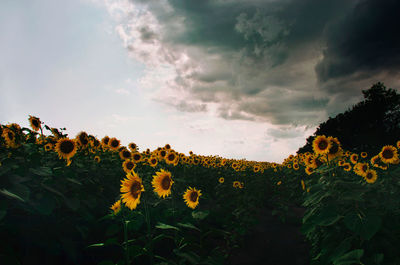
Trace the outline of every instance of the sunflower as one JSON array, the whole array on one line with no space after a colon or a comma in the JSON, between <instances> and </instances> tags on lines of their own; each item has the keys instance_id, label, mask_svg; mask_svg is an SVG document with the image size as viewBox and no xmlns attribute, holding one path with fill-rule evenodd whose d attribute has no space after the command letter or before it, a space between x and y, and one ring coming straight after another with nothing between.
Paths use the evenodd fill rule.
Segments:
<instances>
[{"instance_id":1,"label":"sunflower","mask_svg":"<svg viewBox=\"0 0 400 265\"><path fill-rule=\"evenodd\" d=\"M241 189L245 188L244 187L244 182L239 182L238 188L239 187Z\"/></svg>"},{"instance_id":2,"label":"sunflower","mask_svg":"<svg viewBox=\"0 0 400 265\"><path fill-rule=\"evenodd\" d=\"M357 163L354 167L353 169L355 173L361 176L365 176L366 173L369 168L368 164L366 163Z\"/></svg>"},{"instance_id":3,"label":"sunflower","mask_svg":"<svg viewBox=\"0 0 400 265\"><path fill-rule=\"evenodd\" d=\"M111 150L118 150L118 149L120 145L120 141L114 137L114 138L109 139L108 145Z\"/></svg>"},{"instance_id":4,"label":"sunflower","mask_svg":"<svg viewBox=\"0 0 400 265\"><path fill-rule=\"evenodd\" d=\"M352 168L351 164L347 162L343 164L343 169L346 171L350 171Z\"/></svg>"},{"instance_id":5,"label":"sunflower","mask_svg":"<svg viewBox=\"0 0 400 265\"><path fill-rule=\"evenodd\" d=\"M220 177L218 181L220 182L218 183L222 183L220 184L224 183L225 179L222 177Z\"/></svg>"},{"instance_id":6,"label":"sunflower","mask_svg":"<svg viewBox=\"0 0 400 265\"><path fill-rule=\"evenodd\" d=\"M234 181L233 183L233 187L237 188L238 187L240 186L240 182L238 181Z\"/></svg>"},{"instance_id":7,"label":"sunflower","mask_svg":"<svg viewBox=\"0 0 400 265\"><path fill-rule=\"evenodd\" d=\"M133 154L132 155L133 162L134 161L137 163L141 161L142 160L142 156L139 152L137 152Z\"/></svg>"},{"instance_id":8,"label":"sunflower","mask_svg":"<svg viewBox=\"0 0 400 265\"><path fill-rule=\"evenodd\" d=\"M389 145L385 145L387 146L384 146L379 154L379 157L382 159L380 160L386 164L392 164L398 159L398 155L397 150L394 146Z\"/></svg>"},{"instance_id":9,"label":"sunflower","mask_svg":"<svg viewBox=\"0 0 400 265\"><path fill-rule=\"evenodd\" d=\"M374 183L377 179L377 173L376 171L372 169L368 169L366 173L365 174L364 179L369 183Z\"/></svg>"},{"instance_id":10,"label":"sunflower","mask_svg":"<svg viewBox=\"0 0 400 265\"><path fill-rule=\"evenodd\" d=\"M123 202L129 209L134 210L140 202L140 198L141 194L144 190L144 185L143 187L142 181L136 173L132 171L132 172L127 174L127 178L122 181L121 180L121 185L120 192L122 193L121 196Z\"/></svg>"},{"instance_id":11,"label":"sunflower","mask_svg":"<svg viewBox=\"0 0 400 265\"><path fill-rule=\"evenodd\" d=\"M29 121L31 126L34 131L39 131L41 128L41 122L39 118L29 115Z\"/></svg>"},{"instance_id":12,"label":"sunflower","mask_svg":"<svg viewBox=\"0 0 400 265\"><path fill-rule=\"evenodd\" d=\"M117 201L109 208L113 211L114 215L118 214L120 212L121 208L121 201L119 200Z\"/></svg>"},{"instance_id":13,"label":"sunflower","mask_svg":"<svg viewBox=\"0 0 400 265\"><path fill-rule=\"evenodd\" d=\"M282 181L278 181L277 184L278 186L282 184Z\"/></svg>"},{"instance_id":14,"label":"sunflower","mask_svg":"<svg viewBox=\"0 0 400 265\"><path fill-rule=\"evenodd\" d=\"M361 156L362 158L366 158L367 156L367 152L361 152Z\"/></svg>"},{"instance_id":15,"label":"sunflower","mask_svg":"<svg viewBox=\"0 0 400 265\"><path fill-rule=\"evenodd\" d=\"M397 148L399 148L400 150L400 140L399 141L398 140L396 144Z\"/></svg>"},{"instance_id":16,"label":"sunflower","mask_svg":"<svg viewBox=\"0 0 400 265\"><path fill-rule=\"evenodd\" d=\"M304 192L305 189L305 184L304 180L301 180L301 185Z\"/></svg>"},{"instance_id":17,"label":"sunflower","mask_svg":"<svg viewBox=\"0 0 400 265\"><path fill-rule=\"evenodd\" d=\"M323 135L320 135L315 138L312 144L314 152L317 154L319 154L323 155L328 153L331 146L331 141L329 141L327 137Z\"/></svg>"},{"instance_id":18,"label":"sunflower","mask_svg":"<svg viewBox=\"0 0 400 265\"><path fill-rule=\"evenodd\" d=\"M83 131L81 132L76 136L76 140L79 145L83 147L87 147L89 143L89 138L87 133Z\"/></svg>"},{"instance_id":19,"label":"sunflower","mask_svg":"<svg viewBox=\"0 0 400 265\"><path fill-rule=\"evenodd\" d=\"M350 159L351 163L356 164L357 162L359 157L358 154L351 154Z\"/></svg>"},{"instance_id":20,"label":"sunflower","mask_svg":"<svg viewBox=\"0 0 400 265\"><path fill-rule=\"evenodd\" d=\"M171 146L168 144L166 144L165 147L165 149L169 150L170 148L171 150Z\"/></svg>"},{"instance_id":21,"label":"sunflower","mask_svg":"<svg viewBox=\"0 0 400 265\"><path fill-rule=\"evenodd\" d=\"M130 159L132 156L131 152L129 151L125 148L123 149L119 152L120 159L121 158L123 160Z\"/></svg>"},{"instance_id":22,"label":"sunflower","mask_svg":"<svg viewBox=\"0 0 400 265\"><path fill-rule=\"evenodd\" d=\"M328 158L329 160L333 160L335 157L339 156L342 152L342 151L339 140L335 137L331 137L331 136L327 138L330 141L331 145L330 149L329 147Z\"/></svg>"},{"instance_id":23,"label":"sunflower","mask_svg":"<svg viewBox=\"0 0 400 265\"><path fill-rule=\"evenodd\" d=\"M95 156L94 159L98 164L101 160L99 156Z\"/></svg>"},{"instance_id":24,"label":"sunflower","mask_svg":"<svg viewBox=\"0 0 400 265\"><path fill-rule=\"evenodd\" d=\"M60 159L62 158L70 160L69 159L74 156L77 150L77 145L75 140L74 139L62 138L58 140L55 147L55 150L58 154Z\"/></svg>"},{"instance_id":25,"label":"sunflower","mask_svg":"<svg viewBox=\"0 0 400 265\"><path fill-rule=\"evenodd\" d=\"M193 188L189 187L185 192L183 195L183 198L185 202L189 208L195 209L199 203L199 198L202 194L201 195L201 190L196 190L196 188Z\"/></svg>"},{"instance_id":26,"label":"sunflower","mask_svg":"<svg viewBox=\"0 0 400 265\"><path fill-rule=\"evenodd\" d=\"M132 160L128 159L126 160L122 163L123 170L127 173L130 173L131 172L136 168L136 164Z\"/></svg>"},{"instance_id":27,"label":"sunflower","mask_svg":"<svg viewBox=\"0 0 400 265\"><path fill-rule=\"evenodd\" d=\"M147 160L150 166L152 167L156 167L158 162L158 161L157 157L151 156L153 157L148 158L148 160Z\"/></svg>"},{"instance_id":28,"label":"sunflower","mask_svg":"<svg viewBox=\"0 0 400 265\"><path fill-rule=\"evenodd\" d=\"M104 147L108 147L108 144L110 140L109 136L104 136L101 141L101 143L103 146Z\"/></svg>"},{"instance_id":29,"label":"sunflower","mask_svg":"<svg viewBox=\"0 0 400 265\"><path fill-rule=\"evenodd\" d=\"M165 160L167 164L175 164L178 159L178 157L175 152L171 151L169 151L165 157Z\"/></svg>"},{"instance_id":30,"label":"sunflower","mask_svg":"<svg viewBox=\"0 0 400 265\"><path fill-rule=\"evenodd\" d=\"M159 149L158 155L160 159L164 159L167 154L167 151L165 149L161 149L160 151Z\"/></svg>"},{"instance_id":31,"label":"sunflower","mask_svg":"<svg viewBox=\"0 0 400 265\"><path fill-rule=\"evenodd\" d=\"M5 127L2 132L2 135L6 142L7 147L15 148L19 146L16 143L16 137L14 131L11 130Z\"/></svg>"},{"instance_id":32,"label":"sunflower","mask_svg":"<svg viewBox=\"0 0 400 265\"><path fill-rule=\"evenodd\" d=\"M131 144L130 142L128 146L131 151L132 152L136 152L137 150L137 145L136 144L132 142Z\"/></svg>"},{"instance_id":33,"label":"sunflower","mask_svg":"<svg viewBox=\"0 0 400 265\"><path fill-rule=\"evenodd\" d=\"M171 193L171 189L172 185L174 182L172 179L171 173L162 169L160 170L162 171L156 172L156 175L153 175L152 185L154 189L154 190L158 195L160 197L166 198L165 197L170 195Z\"/></svg>"},{"instance_id":34,"label":"sunflower","mask_svg":"<svg viewBox=\"0 0 400 265\"><path fill-rule=\"evenodd\" d=\"M45 151L49 151L53 149L53 144L49 143L48 143L44 146L45 150Z\"/></svg>"}]
</instances>

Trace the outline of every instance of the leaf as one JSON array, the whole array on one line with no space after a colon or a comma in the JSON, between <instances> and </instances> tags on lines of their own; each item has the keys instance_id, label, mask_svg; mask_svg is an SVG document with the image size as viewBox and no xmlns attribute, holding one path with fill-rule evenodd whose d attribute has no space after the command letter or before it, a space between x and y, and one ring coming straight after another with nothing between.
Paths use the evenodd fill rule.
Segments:
<instances>
[{"instance_id":1,"label":"leaf","mask_svg":"<svg viewBox=\"0 0 400 265\"><path fill-rule=\"evenodd\" d=\"M173 229L179 231L181 230L177 227L162 223L158 222L158 225L157 223L156 228L163 229Z\"/></svg>"},{"instance_id":2,"label":"leaf","mask_svg":"<svg viewBox=\"0 0 400 265\"><path fill-rule=\"evenodd\" d=\"M56 205L55 201L51 196L47 195L46 195L39 200L38 199L38 204L36 205L36 209L41 213L45 215L49 215L52 212Z\"/></svg>"},{"instance_id":3,"label":"leaf","mask_svg":"<svg viewBox=\"0 0 400 265\"><path fill-rule=\"evenodd\" d=\"M370 215L366 215L366 216L362 218L355 213L351 213L347 215L346 215L344 219L345 224L348 229L368 240L370 239L380 230L382 221L381 218L377 215L372 214Z\"/></svg>"},{"instance_id":4,"label":"leaf","mask_svg":"<svg viewBox=\"0 0 400 265\"><path fill-rule=\"evenodd\" d=\"M193 252L182 252L176 249L174 249L174 253L178 256L187 260L189 263L194 264L198 264L199 262L200 257L195 253Z\"/></svg>"},{"instance_id":5,"label":"leaf","mask_svg":"<svg viewBox=\"0 0 400 265\"><path fill-rule=\"evenodd\" d=\"M71 182L79 185L84 185L82 183L77 180L70 178L66 177L68 178L64 178L67 180Z\"/></svg>"},{"instance_id":6,"label":"leaf","mask_svg":"<svg viewBox=\"0 0 400 265\"><path fill-rule=\"evenodd\" d=\"M190 223L177 223L177 225L183 227L193 229L198 231L201 232L201 230L192 224Z\"/></svg>"},{"instance_id":7,"label":"leaf","mask_svg":"<svg viewBox=\"0 0 400 265\"><path fill-rule=\"evenodd\" d=\"M333 261L333 264L336 265L344 265L349 264L360 263L360 260L364 253L364 250L362 249L358 249L351 251L343 255L337 259Z\"/></svg>"},{"instance_id":8,"label":"leaf","mask_svg":"<svg viewBox=\"0 0 400 265\"><path fill-rule=\"evenodd\" d=\"M47 167L41 167L37 168L29 168L29 171L37 175L45 177L49 177L53 175L52 170L51 168Z\"/></svg>"},{"instance_id":9,"label":"leaf","mask_svg":"<svg viewBox=\"0 0 400 265\"><path fill-rule=\"evenodd\" d=\"M351 248L351 242L352 238L350 237L351 238L347 238L340 243L340 244L333 252L330 256L329 261L332 261L340 257L345 253Z\"/></svg>"},{"instance_id":10,"label":"leaf","mask_svg":"<svg viewBox=\"0 0 400 265\"><path fill-rule=\"evenodd\" d=\"M2 220L5 216L7 212L7 210L0 210L0 220Z\"/></svg>"},{"instance_id":11,"label":"leaf","mask_svg":"<svg viewBox=\"0 0 400 265\"><path fill-rule=\"evenodd\" d=\"M192 213L192 217L195 219L203 220L204 219L209 215L209 211L193 211Z\"/></svg>"},{"instance_id":12,"label":"leaf","mask_svg":"<svg viewBox=\"0 0 400 265\"><path fill-rule=\"evenodd\" d=\"M19 196L5 189L1 190L0 189L0 193L1 193L6 196L11 198L19 200L23 202L25 202L25 200Z\"/></svg>"},{"instance_id":13,"label":"leaf","mask_svg":"<svg viewBox=\"0 0 400 265\"><path fill-rule=\"evenodd\" d=\"M330 207L326 207L322 210L321 210L319 214L317 214L316 218L313 219L314 223L321 226L328 226L332 225L342 218L342 216L338 215L334 209L335 208Z\"/></svg>"},{"instance_id":14,"label":"leaf","mask_svg":"<svg viewBox=\"0 0 400 265\"><path fill-rule=\"evenodd\" d=\"M97 244L92 244L88 246L87 247L87 248L92 247L101 247L105 245L104 243L95 243Z\"/></svg>"},{"instance_id":15,"label":"leaf","mask_svg":"<svg viewBox=\"0 0 400 265\"><path fill-rule=\"evenodd\" d=\"M66 205L71 209L75 211L78 209L79 209L80 204L80 200L78 198L74 197L72 198L64 197Z\"/></svg>"}]
</instances>

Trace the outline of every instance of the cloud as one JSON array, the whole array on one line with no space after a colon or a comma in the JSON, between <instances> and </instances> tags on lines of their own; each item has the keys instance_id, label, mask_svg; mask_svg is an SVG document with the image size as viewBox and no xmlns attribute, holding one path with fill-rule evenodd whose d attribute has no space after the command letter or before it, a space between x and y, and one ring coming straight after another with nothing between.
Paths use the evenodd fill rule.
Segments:
<instances>
[{"instance_id":1,"label":"cloud","mask_svg":"<svg viewBox=\"0 0 400 265\"><path fill-rule=\"evenodd\" d=\"M368 88L371 74L385 79L377 81L393 81L400 57L396 49L399 45L399 35L392 32L395 25L393 18L399 5L396 1L381 2L369 0L350 1L346 0L330 1L311 0L299 1L292 0L276 1L255 0L249 1L192 1L170 0L155 1L133 0L106 0L108 9L118 22L116 30L132 57L148 66L148 74L145 80L151 81L151 77L156 78L159 86L151 86L151 98L185 112L206 112L212 110L211 105L217 105L215 114L227 120L242 120L259 121L280 125L316 125L331 115L343 110L361 98L360 90ZM167 74L160 80L157 72L163 67L169 69ZM386 75L378 74L385 70Z\"/></svg>"}]
</instances>

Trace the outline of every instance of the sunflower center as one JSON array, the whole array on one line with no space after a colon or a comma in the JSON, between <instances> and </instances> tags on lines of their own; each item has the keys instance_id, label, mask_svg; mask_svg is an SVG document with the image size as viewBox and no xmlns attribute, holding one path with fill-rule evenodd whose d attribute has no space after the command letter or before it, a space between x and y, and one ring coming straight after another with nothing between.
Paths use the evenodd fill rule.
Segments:
<instances>
[{"instance_id":1,"label":"sunflower center","mask_svg":"<svg viewBox=\"0 0 400 265\"><path fill-rule=\"evenodd\" d=\"M373 178L373 174L369 172L369 173L366 174L366 178L368 179L372 179Z\"/></svg>"},{"instance_id":2,"label":"sunflower center","mask_svg":"<svg viewBox=\"0 0 400 265\"><path fill-rule=\"evenodd\" d=\"M133 160L138 160L136 161L140 160L141 156L139 154L135 154L133 158L135 159Z\"/></svg>"},{"instance_id":3,"label":"sunflower center","mask_svg":"<svg viewBox=\"0 0 400 265\"><path fill-rule=\"evenodd\" d=\"M154 159L151 159L151 164L155 164L156 163L156 159L152 158Z\"/></svg>"},{"instance_id":4,"label":"sunflower center","mask_svg":"<svg viewBox=\"0 0 400 265\"><path fill-rule=\"evenodd\" d=\"M195 191L191 192L190 196L190 200L193 202L196 202L198 197L198 196L197 192L193 192Z\"/></svg>"},{"instance_id":5,"label":"sunflower center","mask_svg":"<svg viewBox=\"0 0 400 265\"><path fill-rule=\"evenodd\" d=\"M168 154L168 159L169 161L173 161L175 159L175 155L174 154L170 154L169 156Z\"/></svg>"},{"instance_id":6,"label":"sunflower center","mask_svg":"<svg viewBox=\"0 0 400 265\"><path fill-rule=\"evenodd\" d=\"M7 134L9 139L12 140L14 139L14 134L12 132L8 132Z\"/></svg>"},{"instance_id":7,"label":"sunflower center","mask_svg":"<svg viewBox=\"0 0 400 265\"><path fill-rule=\"evenodd\" d=\"M82 144L83 145L87 145L88 144L88 140L87 135L83 134L82 133L79 137L79 139Z\"/></svg>"},{"instance_id":8,"label":"sunflower center","mask_svg":"<svg viewBox=\"0 0 400 265\"><path fill-rule=\"evenodd\" d=\"M386 149L382 152L382 154L383 158L388 159L389 159L393 158L394 154L392 150Z\"/></svg>"},{"instance_id":9,"label":"sunflower center","mask_svg":"<svg viewBox=\"0 0 400 265\"><path fill-rule=\"evenodd\" d=\"M119 144L117 140L113 140L111 143L111 146L115 148L118 147L118 143Z\"/></svg>"},{"instance_id":10,"label":"sunflower center","mask_svg":"<svg viewBox=\"0 0 400 265\"><path fill-rule=\"evenodd\" d=\"M368 167L365 163L362 167L362 171L366 172L365 171L369 168Z\"/></svg>"},{"instance_id":11,"label":"sunflower center","mask_svg":"<svg viewBox=\"0 0 400 265\"><path fill-rule=\"evenodd\" d=\"M70 141L63 141L60 145L60 151L65 154L67 154L71 153L74 149L74 144Z\"/></svg>"},{"instance_id":12,"label":"sunflower center","mask_svg":"<svg viewBox=\"0 0 400 265\"><path fill-rule=\"evenodd\" d=\"M126 166L128 170L132 170L134 166L134 163L132 162L128 162L126 165Z\"/></svg>"},{"instance_id":13,"label":"sunflower center","mask_svg":"<svg viewBox=\"0 0 400 265\"><path fill-rule=\"evenodd\" d=\"M160 154L163 158L166 154L166 150L165 152L164 150L160 152Z\"/></svg>"},{"instance_id":14,"label":"sunflower center","mask_svg":"<svg viewBox=\"0 0 400 265\"><path fill-rule=\"evenodd\" d=\"M126 150L124 151L123 152L123 157L125 158L129 158L130 156L130 152Z\"/></svg>"},{"instance_id":15,"label":"sunflower center","mask_svg":"<svg viewBox=\"0 0 400 265\"><path fill-rule=\"evenodd\" d=\"M168 190L170 187L171 179L167 176L168 177L164 177L161 183L161 185L164 190Z\"/></svg>"},{"instance_id":16,"label":"sunflower center","mask_svg":"<svg viewBox=\"0 0 400 265\"><path fill-rule=\"evenodd\" d=\"M318 148L321 150L325 150L328 146L328 143L325 141L320 141L318 144Z\"/></svg>"},{"instance_id":17,"label":"sunflower center","mask_svg":"<svg viewBox=\"0 0 400 265\"><path fill-rule=\"evenodd\" d=\"M33 118L32 123L34 127L39 127L39 123L38 120L34 119Z\"/></svg>"},{"instance_id":18,"label":"sunflower center","mask_svg":"<svg viewBox=\"0 0 400 265\"><path fill-rule=\"evenodd\" d=\"M130 191L131 194L136 200L141 192L141 186L140 182L136 181L134 181L131 186Z\"/></svg>"}]
</instances>

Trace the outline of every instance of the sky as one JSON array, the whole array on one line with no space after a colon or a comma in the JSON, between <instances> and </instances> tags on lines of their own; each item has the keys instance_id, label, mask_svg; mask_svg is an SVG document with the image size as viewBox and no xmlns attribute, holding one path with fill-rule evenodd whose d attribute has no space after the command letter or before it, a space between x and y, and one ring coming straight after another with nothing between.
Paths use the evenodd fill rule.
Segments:
<instances>
[{"instance_id":1,"label":"sky","mask_svg":"<svg viewBox=\"0 0 400 265\"><path fill-rule=\"evenodd\" d=\"M29 115L37 116L50 127L67 128L70 137L75 137L81 130L101 138L106 135L118 138L125 145L134 141L141 150L154 149L169 143L177 151L187 153L191 150L197 154L261 161L280 162L305 144L305 139L314 132L319 123L344 111L362 99L362 90L379 81L392 88L400 89L400 35L398 31L398 15L400 11L400 1L394 0L301 0L68 0L1 0L0 8L0 124L15 122L27 127Z\"/></svg>"}]
</instances>

